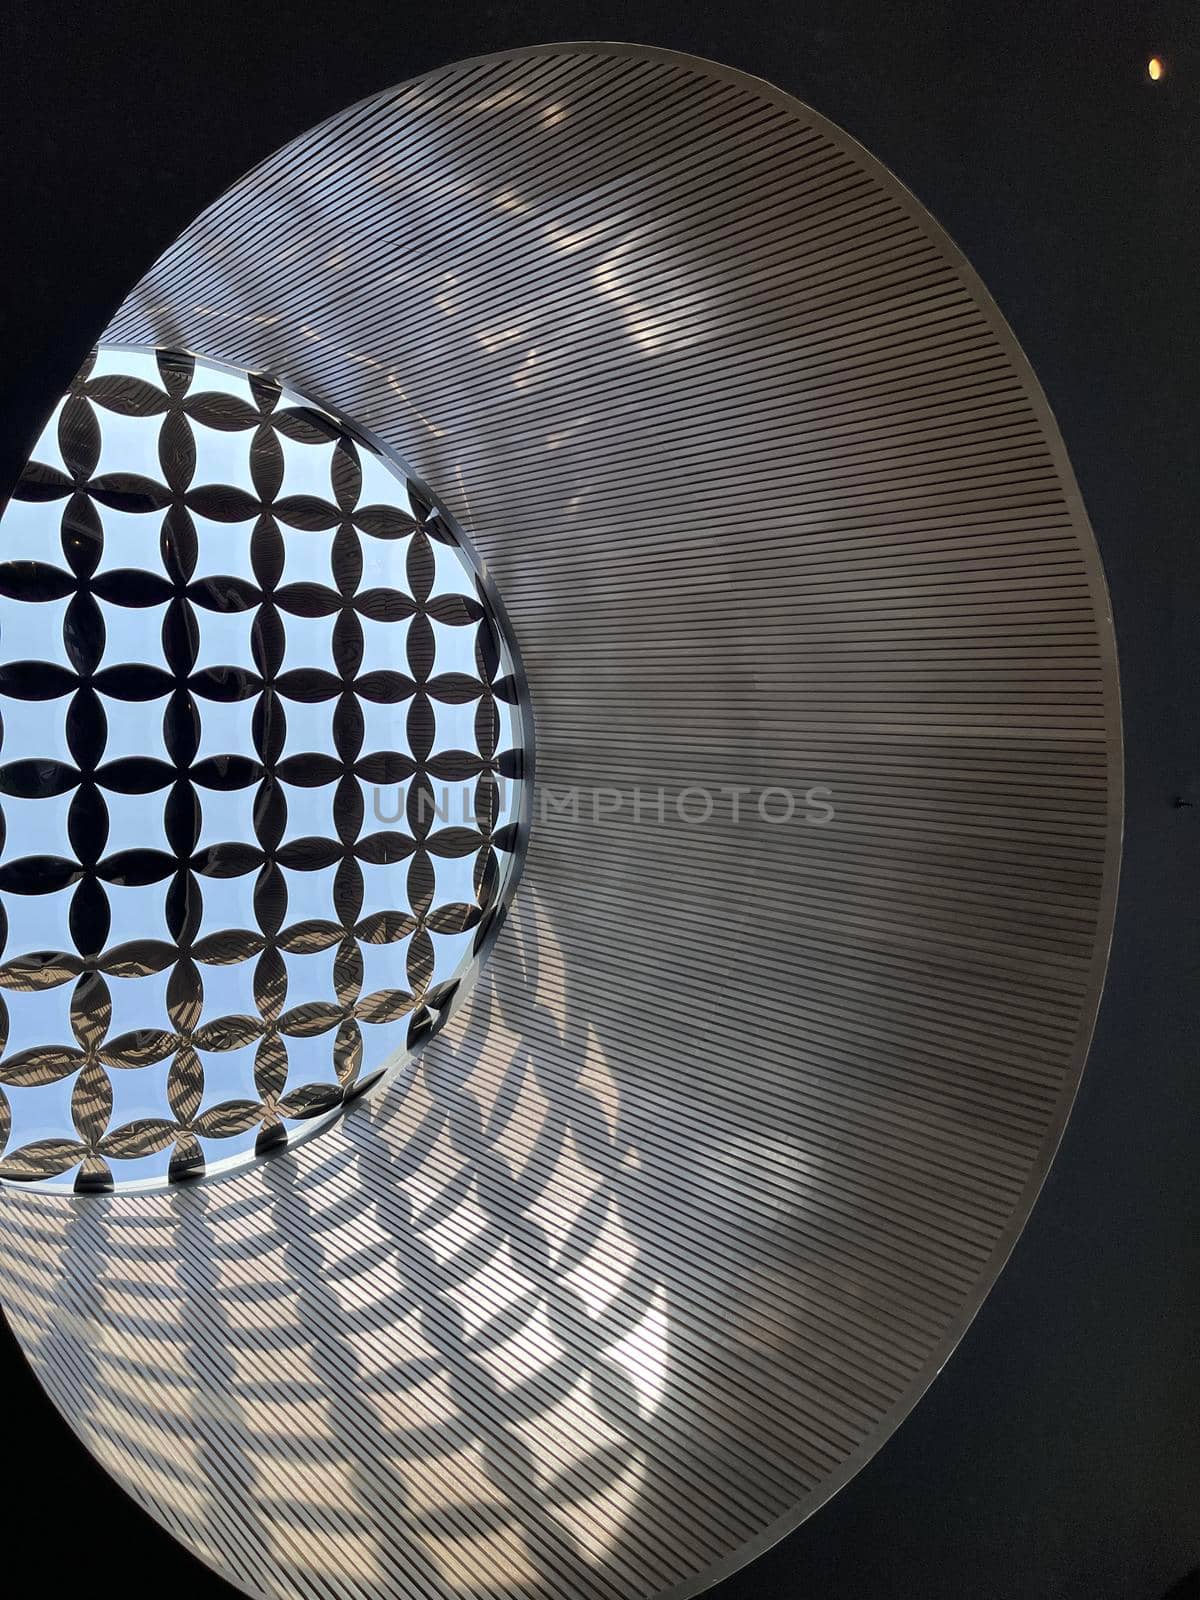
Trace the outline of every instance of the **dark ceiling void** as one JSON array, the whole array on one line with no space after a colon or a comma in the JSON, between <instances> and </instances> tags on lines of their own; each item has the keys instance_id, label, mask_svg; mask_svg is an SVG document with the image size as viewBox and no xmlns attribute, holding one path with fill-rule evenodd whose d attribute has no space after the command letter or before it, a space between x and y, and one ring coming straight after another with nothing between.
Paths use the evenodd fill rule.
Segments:
<instances>
[{"instance_id":1,"label":"dark ceiling void","mask_svg":"<svg viewBox=\"0 0 1200 1600\"><path fill-rule=\"evenodd\" d=\"M1112 964L1089 1070L1040 1203L994 1291L946 1368L898 1433L817 1516L726 1583L725 1593L1139 1595L1154 1600L1196 1562L1197 1451L1193 1424L1197 1382L1190 1356L1195 1318L1196 1201L1189 1182L1189 1016L1181 998L1195 978L1195 933L1185 915L1194 872L1194 710L1182 687L1195 680L1195 547L1185 539L1186 509L1194 497L1195 462L1182 450L1184 419L1193 413L1179 356L1196 324L1177 262L1186 249L1187 209L1181 205L1194 113L1180 89L1188 83L1191 42L1169 7L1152 19L1101 14L1041 20L1038 38L994 17L968 29L948 8L919 10L897 23L843 10L780 22L766 14L709 22L653 10L639 20L658 42L707 54L760 73L846 126L915 190L961 243L1003 309L1054 405L1103 556L1116 623L1126 733L1125 863ZM99 274L80 291L54 249L53 205L46 238L16 241L13 267L28 281L26 314L8 345L20 380L12 387L12 477L81 351L101 330L121 295L179 230L243 169L338 107L418 71L514 40L495 37L496 21L454 18L454 38L391 34L381 13L375 38L395 40L386 72L345 46L319 41L312 24L255 31L257 98L246 95L246 16L213 14L213 26L188 44L219 98L253 108L237 119L216 117L216 131L201 161L177 122L186 119L191 87L172 93L173 127L158 146L162 203L116 208L124 221L97 220ZM140 1242L121 1266L87 1278L91 1263L121 1259L122 1221L117 1213L75 1229L64 1254L30 1211L10 1236L26 1271L38 1262L9 1311L29 1322L53 1261L74 1281L71 1316L44 1325L41 1370L66 1373L53 1392L108 1469L170 1508L167 1524L196 1544L195 1531L212 1513L211 1484L218 1496L254 1507L242 1532L202 1550L207 1561L245 1567L264 1558L324 1573L346 1556L312 1541L310 1487L278 1407L248 1452L232 1445L200 1407L178 1432L178 1455L165 1463L140 1424L123 1433L114 1413L77 1408L81 1395L130 1392L129 1354L93 1344L88 1372L73 1364L96 1308L134 1302L166 1267L148 1213ZM652 1028L662 1025L663 996L641 992L645 952L636 942L621 974L625 1026L643 1039L638 1078L623 1069L625 1045L595 994L576 989L569 1011L560 1008L562 976L582 938L587 905L614 892L615 878L606 876L604 854L591 851L572 877L565 834L546 833L578 911L528 902L529 923L514 931L510 971L536 997L537 1017L517 1017L501 988L479 992L477 1012L499 1034L538 1038L541 1061L557 1047L588 1060L587 1027L598 1030L610 1081L560 1084L558 1126L592 1130L592 1143L575 1144L584 1169L601 1176L593 1202L626 1218L635 1282L651 1290L669 1279L677 1191L646 1209L644 1223L614 1162L628 1155L622 1116L656 1074ZM174 1311L190 1302L226 1316L236 1264L221 1238L283 1239L285 1278L312 1285L302 1290L301 1324L335 1328L311 1373L279 1369L284 1384L328 1383L335 1367L343 1374L368 1357L339 1320L357 1291L348 1257L346 1271L322 1274L311 1241L332 1238L324 1221L289 1182L287 1162L274 1163L271 1193L239 1202L232 1186L175 1258L184 1263ZM537 616L538 594L503 554L503 510L529 469L503 446L509 397L498 385L487 426L467 443L441 442L445 416L456 415L444 438L461 440L453 349L431 348L420 395L392 399L426 449L425 472L458 482L459 511L481 529L498 529L488 563L516 581L514 616L533 671L570 683L578 696L588 668L586 628L575 627L570 670L579 675L562 679L545 620ZM630 1487L631 1459L616 1452L604 1468L612 1492L601 1511L579 1512L590 1468L556 1486L562 1550L643 1581L668 1547L641 1535L621 1534L597 1556L596 1527L614 1528L640 1493L653 1512L644 1529L687 1524L691 1549L730 1549L741 1514L735 1500L700 1506L684 1484ZM67 161L45 110L56 74L60 83L85 81L86 24L68 51L42 55L32 35L16 53L25 65L28 139L38 156L25 176L51 192L58 182L78 196L70 220L76 230L89 208L88 162L107 163L119 191L139 168L111 126L94 153L80 142ZM694 276L688 276L686 243L673 239L675 274L671 295L647 303L638 283L638 254L648 245L598 261L604 314L620 323L643 371L695 359L688 332L712 310ZM698 1292L689 1300L676 1281L665 1305L642 1290L624 1296L636 1335L628 1388L588 1371L598 1433L637 1413L652 1441L655 1417L678 1416L699 1391L694 1369L673 1353L660 1392L646 1386L648 1330L662 1326L695 1351ZM172 1571L180 1584L216 1591L217 1584L145 1523L62 1431L13 1351L13 1391L24 1394L23 1457L31 1471L40 1457L58 1473L76 1473L82 1519L129 1529L157 1550L155 1588ZM475 1081L433 1079L402 1138L376 1127L355 1157L362 1195L387 1174L407 1198L426 1147L419 1129L443 1125L460 1157L465 1130L480 1127L495 1064L481 1043L471 1058ZM370 1424L337 1407L324 1415L346 1476L322 1489L347 1550L372 1548L376 1488L358 1445ZM739 1056L761 1059L775 1033L761 1009L776 1002L778 972L769 941L744 920L734 931L742 965L737 1029L729 1034ZM163 43L133 29L120 12L86 62L86 81L122 83L128 59L161 62L158 75L142 72L146 126L166 123L155 84L169 81ZM624 531L663 527L672 471L691 471L697 503L707 506L704 467L681 443L677 459L612 504ZM507 341L507 322L483 330L498 343L478 359L525 398L547 350L525 329ZM689 1225L720 1210L722 1124L688 1140L693 1162L700 1164L686 1203L696 1208ZM559 440L594 501L615 464L612 428L591 416L588 442ZM413 1283L436 1281L443 1306L451 1285L438 1276L444 1239L393 1260L403 1286L379 1302L400 1318L410 1308ZM179 341L224 359L247 337L211 322L220 273L192 297L185 316L200 319ZM749 1193L782 1128L792 1166L800 1143L771 1097L739 1114L752 1134ZM460 1301L460 1324L432 1323L434 1365L452 1369L488 1316ZM781 1482L805 1471L806 1455L774 1437L757 1412L734 1431L760 1459L770 1439ZM991 804L1013 821L1012 766L974 786L976 816ZM762 653L732 669L734 701L708 712L707 730L746 715L739 686L762 672ZM516 19L531 41L567 33L629 32L551 23L532 7ZM545 1235L513 1232L515 1271L542 1271ZM611 600L612 569L597 567L577 616L601 616ZM226 1367L213 1380L222 1394L246 1380L242 1349L223 1332ZM322 399L335 398L318 343L295 356ZM1090 809L1060 796L1073 850L1087 852ZM178 326L156 325L163 303L143 298L123 331L141 319L155 339L178 337ZM554 518L527 498L522 505L523 537L548 542ZM798 857L808 916L781 917L778 929L811 927L819 889ZM731 563L725 589L745 599L769 573ZM562 1573L557 1553L535 1539L534 1575L527 1588ZM551 751L583 773L569 711ZM472 1555L439 1542L440 1581L469 1570ZM426 1506L431 1540L459 1537L411 1482L409 1504ZM777 1238L812 1242L811 1213L774 1222ZM735 1286L750 1326L767 1326L747 1287L756 1278L752 1264ZM827 1195L865 1158L859 1148L823 1174ZM628 738L630 701L624 719L605 732L605 767ZM498 212L498 238L520 227L520 190ZM264 1500L262 1468L271 1453L292 1463ZM998 914L1004 896L977 907L966 948ZM713 867L700 834L692 883L707 886ZM1151 49L1169 60L1172 71L1152 85L1145 68ZM273 1545L281 1527L302 1523L311 1542ZM503 1451L484 1460L482 1483L504 1479ZM645 869L642 885L661 899L669 874ZM417 253L443 249L439 227L417 236ZM525 1128L537 1150L536 1115L523 1109L509 1130ZM669 692L654 706L658 731L671 728ZM750 497L733 495L730 515L746 528ZM553 1332L593 1313L586 1295ZM333 290L321 298L336 325L345 301ZM837 1004L829 975L815 965L827 1009ZM770 502L748 513L752 529L773 514ZM529 309L501 294L497 310L516 315ZM488 1364L474 1352L473 1400ZM528 1447L536 1463L545 1426L538 1421ZM720 534L727 511L714 497L712 529ZM426 1168L454 1181L453 1157ZM552 547L546 542L542 581L554 580ZM858 1334L846 1329L834 1358L844 1358ZM550 924L558 947L540 945L533 935ZM893 1039L905 1002L889 1000ZM721 633L701 606L697 618L713 639ZM669 633L667 687L680 637ZM496 1219L494 1190L484 1193L484 1216ZM692 1005L693 1027L703 1040L709 1028ZM796 1318L790 1327L810 1339L812 1321ZM62 305L72 305L79 324L63 327ZM1017 742L1017 762L1029 760L1029 739ZM175 1332L196 1339L185 1315ZM287 104L275 77L292 80ZM75 1553L60 1552L64 1580ZM432 415L424 400L439 396L442 410ZM379 1586L365 1567L354 1581ZM513 354L535 358L523 374ZM916 865L894 859L885 874ZM573 417L560 411L547 433ZM324 1141L307 1148L315 1165Z\"/></svg>"}]
</instances>

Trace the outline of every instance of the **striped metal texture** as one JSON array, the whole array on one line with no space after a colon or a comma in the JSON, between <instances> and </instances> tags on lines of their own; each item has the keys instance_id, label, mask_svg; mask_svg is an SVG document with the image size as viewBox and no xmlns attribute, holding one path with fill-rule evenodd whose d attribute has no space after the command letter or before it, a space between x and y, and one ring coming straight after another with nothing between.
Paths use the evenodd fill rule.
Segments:
<instances>
[{"instance_id":1,"label":"striped metal texture","mask_svg":"<svg viewBox=\"0 0 1200 1600\"><path fill-rule=\"evenodd\" d=\"M365 1102L320 1141L199 1189L85 1200L0 1194L0 1295L47 1392L110 1471L189 1547L252 1594L307 1597L524 1596L596 1600L697 1591L811 1513L880 1445L935 1375L1002 1264L1049 1164L1083 1064L1107 954L1120 835L1119 718L1113 642L1097 554L1057 431L1027 363L970 269L922 208L842 132L768 86L691 58L590 44L523 51L445 68L343 113L271 158L200 218L132 293L106 337L180 347L275 376L371 431L413 464L465 527L505 602L529 678L540 765L525 880L472 1003L428 1050L412 1088Z\"/></svg>"}]
</instances>

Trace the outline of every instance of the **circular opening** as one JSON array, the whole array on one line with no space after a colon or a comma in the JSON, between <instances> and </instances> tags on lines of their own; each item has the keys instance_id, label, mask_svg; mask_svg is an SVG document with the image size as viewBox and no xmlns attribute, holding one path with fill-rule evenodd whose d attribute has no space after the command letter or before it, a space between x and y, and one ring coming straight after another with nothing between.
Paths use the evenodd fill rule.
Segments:
<instances>
[{"instance_id":1,"label":"circular opening","mask_svg":"<svg viewBox=\"0 0 1200 1600\"><path fill-rule=\"evenodd\" d=\"M4 918L0 986L0 1180L88 1190L155 1185L240 1163L329 1123L357 1092L402 1067L443 1022L479 965L515 885L523 829L528 732L514 650L484 579L450 519L421 485L350 426L271 380L168 351L102 347L77 376L41 435L0 528L0 904Z\"/></svg>"}]
</instances>

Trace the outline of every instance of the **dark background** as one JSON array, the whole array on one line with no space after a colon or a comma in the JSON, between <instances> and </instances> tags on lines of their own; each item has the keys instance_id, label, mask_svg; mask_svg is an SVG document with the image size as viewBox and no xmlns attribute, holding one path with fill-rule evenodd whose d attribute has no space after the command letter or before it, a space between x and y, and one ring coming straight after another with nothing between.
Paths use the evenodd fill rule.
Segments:
<instances>
[{"instance_id":1,"label":"dark background","mask_svg":"<svg viewBox=\"0 0 1200 1600\"><path fill-rule=\"evenodd\" d=\"M841 1L482 5L363 0L334 5L6 3L1 11L0 500L7 491L46 414L127 289L177 233L246 168L321 118L368 93L460 56L556 39L626 39L696 52L772 79L846 128L896 173L944 224L983 276L1038 372L1063 431L1103 553L1116 617L1126 732L1127 820L1121 895L1109 982L1079 1100L1040 1203L996 1289L927 1398L870 1465L809 1524L719 1591L720 1600L779 1594L814 1600L1039 1600L1155 1600L1200 1562L1200 1091L1197 1070L1200 629L1198 207L1200 8L1194 0L956 4ZM58 1594L119 1587L127 1600L170 1593L229 1594L125 1500L57 1419L4 1330L0 1350L8 1578L25 1555ZM1145 64L1157 52L1169 75L1152 85Z\"/></svg>"}]
</instances>

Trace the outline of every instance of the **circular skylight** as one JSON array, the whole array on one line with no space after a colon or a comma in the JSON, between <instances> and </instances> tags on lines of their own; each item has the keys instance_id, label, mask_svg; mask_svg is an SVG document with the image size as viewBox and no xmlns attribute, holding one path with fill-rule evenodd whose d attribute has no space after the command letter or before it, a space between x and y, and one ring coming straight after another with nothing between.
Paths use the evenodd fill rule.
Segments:
<instances>
[{"instance_id":1,"label":"circular skylight","mask_svg":"<svg viewBox=\"0 0 1200 1600\"><path fill-rule=\"evenodd\" d=\"M0 1179L88 1191L165 1182L252 1157L331 1120L355 1092L402 1067L446 1017L482 959L515 883L528 741L512 650L489 592L448 518L422 487L342 422L273 382L170 352L102 348L78 375L44 431L0 524L0 907Z\"/></svg>"}]
</instances>

